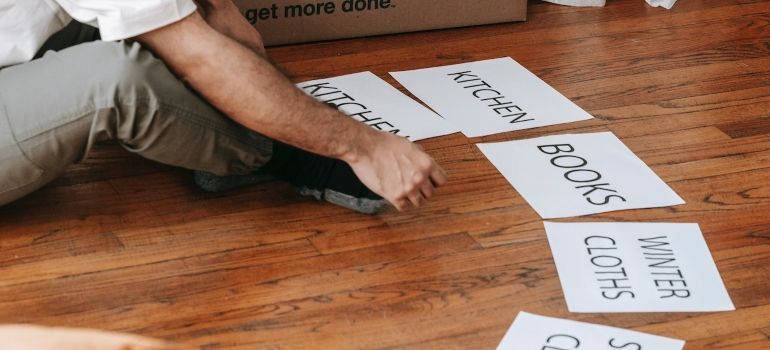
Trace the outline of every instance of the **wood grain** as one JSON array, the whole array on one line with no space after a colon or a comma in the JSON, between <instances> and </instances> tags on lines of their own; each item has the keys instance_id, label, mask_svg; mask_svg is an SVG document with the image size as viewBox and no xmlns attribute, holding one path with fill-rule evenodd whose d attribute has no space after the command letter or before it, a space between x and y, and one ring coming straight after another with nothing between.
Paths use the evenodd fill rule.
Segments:
<instances>
[{"instance_id":1,"label":"wood grain","mask_svg":"<svg viewBox=\"0 0 770 350\"><path fill-rule=\"evenodd\" d=\"M367 217L298 197L286 184L271 182L224 194L206 194L194 188L189 172L141 160L110 143L97 146L89 160L74 167L48 187L0 210L0 321L91 327L158 337L208 349L494 349L519 310L621 327L687 340L686 349L770 349L770 2L759 0L680 0L671 11L646 6L642 0L613 0L604 8L569 8L531 0L527 22L269 48L274 62L296 81L370 70L400 88L386 72L509 56L514 58L596 117L592 120L472 139L457 134L421 142L452 177L433 202L418 210ZM699 223L737 310L723 313L569 314L540 219L476 148L475 142L519 139L559 133L609 130L614 132L688 203L678 207L597 214L568 221L662 221Z\"/></svg>"}]
</instances>

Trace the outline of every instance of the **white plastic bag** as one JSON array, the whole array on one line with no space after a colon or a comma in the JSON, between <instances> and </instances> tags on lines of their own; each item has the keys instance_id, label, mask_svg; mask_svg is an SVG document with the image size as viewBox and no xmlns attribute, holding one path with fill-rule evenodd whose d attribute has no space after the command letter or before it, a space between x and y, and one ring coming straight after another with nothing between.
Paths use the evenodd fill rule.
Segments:
<instances>
[{"instance_id":1,"label":"white plastic bag","mask_svg":"<svg viewBox=\"0 0 770 350\"><path fill-rule=\"evenodd\" d=\"M671 9L674 4L677 0L646 0L648 4L654 7L663 7L667 9Z\"/></svg>"}]
</instances>

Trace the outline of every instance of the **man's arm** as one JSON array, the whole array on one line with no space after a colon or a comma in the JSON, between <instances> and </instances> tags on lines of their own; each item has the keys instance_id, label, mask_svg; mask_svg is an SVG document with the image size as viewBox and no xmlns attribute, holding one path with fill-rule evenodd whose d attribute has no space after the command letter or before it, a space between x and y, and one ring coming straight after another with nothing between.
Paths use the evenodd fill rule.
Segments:
<instances>
[{"instance_id":1,"label":"man's arm","mask_svg":"<svg viewBox=\"0 0 770 350\"><path fill-rule=\"evenodd\" d=\"M246 47L250 49L255 53L263 57L267 57L262 38L258 31L242 16L239 10L231 0L195 0L199 12L213 29Z\"/></svg>"},{"instance_id":2,"label":"man's arm","mask_svg":"<svg viewBox=\"0 0 770 350\"><path fill-rule=\"evenodd\" d=\"M363 183L402 211L410 204L418 206L433 195L434 187L442 184L447 180L444 171L416 145L407 140L389 133L376 131L311 98L300 91L265 59L210 27L199 14L195 13L178 22L142 35L136 38L155 52L167 66L221 111L237 122L266 136L318 154L343 160L350 165Z\"/></svg>"}]
</instances>

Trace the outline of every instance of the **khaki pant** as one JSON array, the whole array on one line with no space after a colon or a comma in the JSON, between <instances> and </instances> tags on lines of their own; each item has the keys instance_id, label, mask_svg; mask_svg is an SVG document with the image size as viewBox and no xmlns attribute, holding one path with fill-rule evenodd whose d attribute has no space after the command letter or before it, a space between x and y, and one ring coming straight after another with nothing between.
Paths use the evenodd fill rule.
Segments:
<instances>
[{"instance_id":1,"label":"khaki pant","mask_svg":"<svg viewBox=\"0 0 770 350\"><path fill-rule=\"evenodd\" d=\"M76 45L57 52L50 51L40 58L27 63L0 70L0 205L6 204L43 186L58 176L70 165L86 158L94 142L115 139L126 149L152 160L189 169L202 170L219 175L240 175L256 170L271 157L272 141L233 122L202 99L173 76L162 62L138 44L95 41Z\"/></svg>"}]
</instances>

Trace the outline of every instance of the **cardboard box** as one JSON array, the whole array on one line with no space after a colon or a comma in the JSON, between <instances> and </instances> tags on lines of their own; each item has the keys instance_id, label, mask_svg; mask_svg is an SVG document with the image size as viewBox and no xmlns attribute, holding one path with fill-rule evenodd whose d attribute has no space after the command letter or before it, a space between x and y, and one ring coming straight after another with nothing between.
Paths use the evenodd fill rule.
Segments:
<instances>
[{"instance_id":1,"label":"cardboard box","mask_svg":"<svg viewBox=\"0 0 770 350\"><path fill-rule=\"evenodd\" d=\"M406 32L526 20L526 0L234 0L244 15L261 33L267 45L275 45Z\"/></svg>"}]
</instances>

